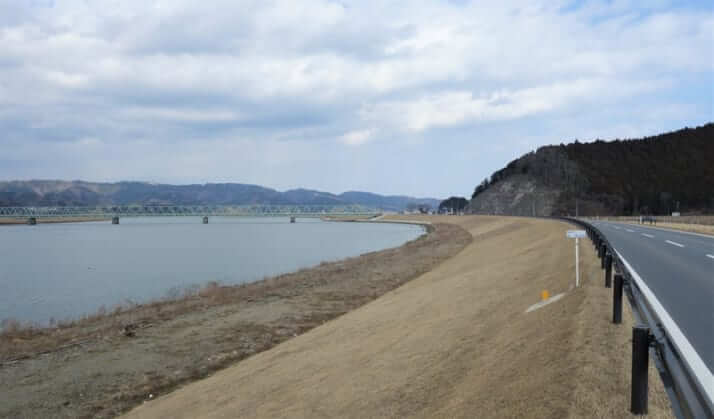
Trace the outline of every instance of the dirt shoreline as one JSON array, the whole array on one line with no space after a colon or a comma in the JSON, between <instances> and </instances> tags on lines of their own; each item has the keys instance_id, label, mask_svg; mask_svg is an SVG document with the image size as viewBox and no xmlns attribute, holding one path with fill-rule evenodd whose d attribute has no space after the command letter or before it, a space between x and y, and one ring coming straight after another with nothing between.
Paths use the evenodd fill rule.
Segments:
<instances>
[{"instance_id":1,"label":"dirt shoreline","mask_svg":"<svg viewBox=\"0 0 714 419\"><path fill-rule=\"evenodd\" d=\"M274 346L367 303L428 271L456 254L471 242L472 236L459 226L451 224L435 224L427 228L429 233L400 247L367 254L239 286L222 286L214 284L174 301L160 301L110 313L103 313L50 329L18 330L0 336L0 417L113 417L135 406Z\"/></svg>"}]
</instances>

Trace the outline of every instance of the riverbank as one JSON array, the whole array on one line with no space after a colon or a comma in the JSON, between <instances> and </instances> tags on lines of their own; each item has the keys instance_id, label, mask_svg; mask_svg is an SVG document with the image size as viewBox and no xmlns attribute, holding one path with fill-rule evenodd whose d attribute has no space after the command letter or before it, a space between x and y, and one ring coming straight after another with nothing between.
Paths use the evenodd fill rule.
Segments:
<instances>
[{"instance_id":1,"label":"riverbank","mask_svg":"<svg viewBox=\"0 0 714 419\"><path fill-rule=\"evenodd\" d=\"M469 232L473 241L453 257L380 298L296 338L167 395L147 402L128 414L127 418L260 417L270 418L359 417L494 417L531 417L610 418L629 417L629 384L632 313L626 308L623 325L611 324L611 289L603 288L603 273L590 243L581 242L581 287L573 289L574 265L572 243L564 233L573 226L558 221L509 217L467 216L463 217L409 217L410 221L450 222ZM672 414L660 380L651 361L649 417L670 418ZM544 289L561 298L552 303L531 311Z\"/></svg>"},{"instance_id":2,"label":"riverbank","mask_svg":"<svg viewBox=\"0 0 714 419\"><path fill-rule=\"evenodd\" d=\"M0 417L112 417L137 405L276 345L356 308L432 269L464 248L473 239L466 231L454 224L436 224L428 228L430 233L397 248L372 253L240 286L223 286L212 284L200 290L187 290L186 294L170 300L130 307L65 323L56 328L30 329L15 327L0 337Z\"/></svg>"}]
</instances>

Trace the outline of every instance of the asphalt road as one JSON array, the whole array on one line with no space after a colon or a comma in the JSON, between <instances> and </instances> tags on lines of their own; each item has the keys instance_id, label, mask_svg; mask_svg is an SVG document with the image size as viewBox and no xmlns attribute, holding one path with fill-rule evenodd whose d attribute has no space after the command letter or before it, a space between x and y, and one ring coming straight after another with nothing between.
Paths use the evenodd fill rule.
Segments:
<instances>
[{"instance_id":1,"label":"asphalt road","mask_svg":"<svg viewBox=\"0 0 714 419\"><path fill-rule=\"evenodd\" d=\"M714 237L621 223L607 222L594 222L611 244L630 264L649 287L683 333L710 371L714 371Z\"/></svg>"}]
</instances>

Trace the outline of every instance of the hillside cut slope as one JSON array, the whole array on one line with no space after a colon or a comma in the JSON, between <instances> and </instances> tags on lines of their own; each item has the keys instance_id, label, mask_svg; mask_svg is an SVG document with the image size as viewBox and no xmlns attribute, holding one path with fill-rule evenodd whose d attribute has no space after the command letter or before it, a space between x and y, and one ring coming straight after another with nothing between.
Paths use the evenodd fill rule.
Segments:
<instances>
[{"instance_id":1,"label":"hillside cut slope","mask_svg":"<svg viewBox=\"0 0 714 419\"><path fill-rule=\"evenodd\" d=\"M602 215L668 214L674 211L686 213L711 213L714 209L714 124L710 123L696 128L688 128L665 134L633 140L597 141L590 143L576 143L542 147L513 161L476 187L469 206L469 212L479 213L525 215Z\"/></svg>"}]
</instances>

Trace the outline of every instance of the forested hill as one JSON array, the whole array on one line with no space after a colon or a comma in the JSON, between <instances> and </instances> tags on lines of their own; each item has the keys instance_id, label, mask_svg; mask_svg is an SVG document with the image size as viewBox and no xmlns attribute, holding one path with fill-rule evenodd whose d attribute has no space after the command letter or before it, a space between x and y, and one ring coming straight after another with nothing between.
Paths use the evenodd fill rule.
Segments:
<instances>
[{"instance_id":1,"label":"forested hill","mask_svg":"<svg viewBox=\"0 0 714 419\"><path fill-rule=\"evenodd\" d=\"M411 206L425 205L435 209L438 205L440 200L429 198L414 198L406 196L386 196L363 192L347 192L338 195L319 191L304 189L295 189L282 192L256 185L229 183L182 185L157 184L142 182L99 183L79 181L41 180L0 182L0 206L85 206L147 204L152 205L234 205L259 204L284 205L288 204L305 205L338 205L357 204L388 211L402 211Z\"/></svg>"},{"instance_id":2,"label":"forested hill","mask_svg":"<svg viewBox=\"0 0 714 419\"><path fill-rule=\"evenodd\" d=\"M470 213L498 213L520 215L558 215L575 214L577 204L579 215L636 214L667 214L673 211L685 213L714 213L714 124L710 124L640 139L591 142L542 147L513 161L476 187L469 206Z\"/></svg>"}]
</instances>

